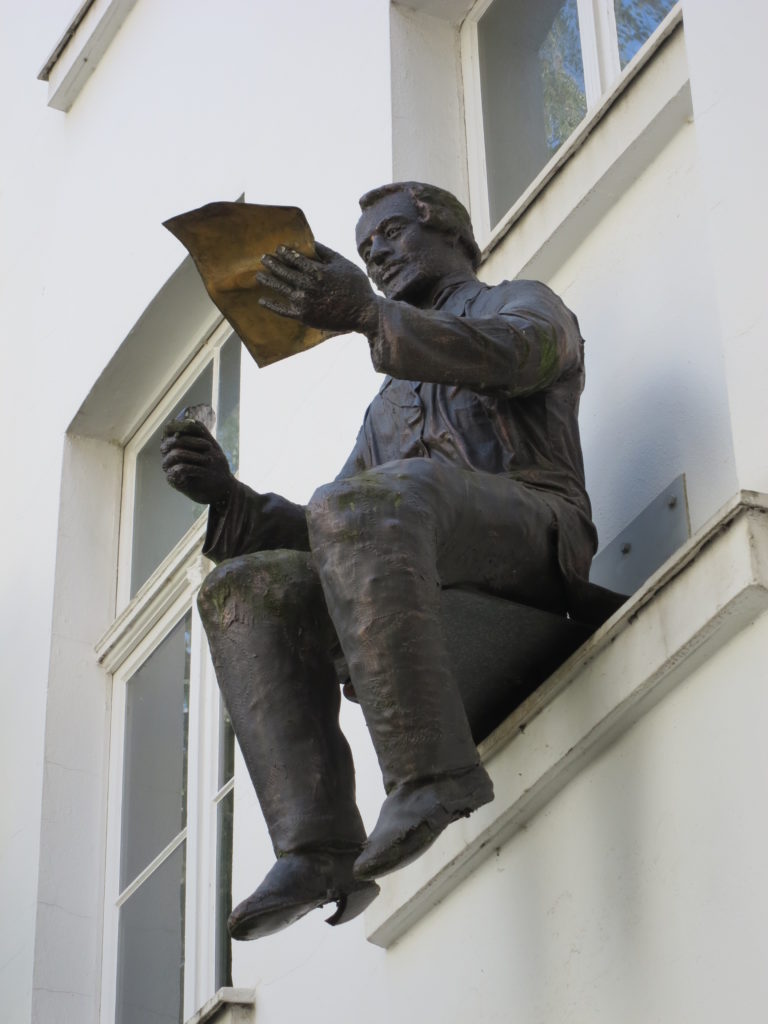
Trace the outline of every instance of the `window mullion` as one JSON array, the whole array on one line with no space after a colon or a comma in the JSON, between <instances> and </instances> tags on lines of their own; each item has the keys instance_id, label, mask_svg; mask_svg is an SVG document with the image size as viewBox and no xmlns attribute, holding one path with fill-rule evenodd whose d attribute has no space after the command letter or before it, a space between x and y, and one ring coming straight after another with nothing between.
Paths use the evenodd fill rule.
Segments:
<instances>
[{"instance_id":1,"label":"window mullion","mask_svg":"<svg viewBox=\"0 0 768 1024\"><path fill-rule=\"evenodd\" d=\"M603 93L608 92L621 74L621 70L614 0L591 0L594 6L597 43L600 66Z\"/></svg>"},{"instance_id":2,"label":"window mullion","mask_svg":"<svg viewBox=\"0 0 768 1024\"><path fill-rule=\"evenodd\" d=\"M478 238L487 239L491 230L483 117L477 31L477 19L488 4L483 2L482 7L473 10L472 15L466 19L461 29L461 45L463 96L467 142L467 157L471 216Z\"/></svg>"},{"instance_id":3,"label":"window mullion","mask_svg":"<svg viewBox=\"0 0 768 1024\"><path fill-rule=\"evenodd\" d=\"M206 943L210 933L209 908L210 877L206 844L209 830L208 795L212 756L212 730L204 666L206 650L201 622L194 602L191 609L190 644L191 659L190 668L189 727L187 771L187 828L190 839L187 845L185 908L185 928L184 1019L203 1003L213 990L205 969L210 958L207 954Z\"/></svg>"},{"instance_id":4,"label":"window mullion","mask_svg":"<svg viewBox=\"0 0 768 1024\"><path fill-rule=\"evenodd\" d=\"M214 805L218 805L234 788L234 777L233 777L226 781L214 795L213 800Z\"/></svg>"},{"instance_id":5,"label":"window mullion","mask_svg":"<svg viewBox=\"0 0 768 1024\"><path fill-rule=\"evenodd\" d=\"M168 858L187 838L188 833L186 826L170 842L120 893L115 902L115 906L119 909L140 887Z\"/></svg>"},{"instance_id":6,"label":"window mullion","mask_svg":"<svg viewBox=\"0 0 768 1024\"><path fill-rule=\"evenodd\" d=\"M590 110L598 104L604 91L604 86L600 56L600 46L598 14L596 8L601 4L603 0L577 0L577 5L585 88L587 106Z\"/></svg>"},{"instance_id":7,"label":"window mullion","mask_svg":"<svg viewBox=\"0 0 768 1024\"><path fill-rule=\"evenodd\" d=\"M212 388L211 405L215 412L216 416L216 423L213 430L214 436L218 436L218 431L220 416L219 404L220 380L220 366L221 346L214 350L212 365Z\"/></svg>"}]
</instances>

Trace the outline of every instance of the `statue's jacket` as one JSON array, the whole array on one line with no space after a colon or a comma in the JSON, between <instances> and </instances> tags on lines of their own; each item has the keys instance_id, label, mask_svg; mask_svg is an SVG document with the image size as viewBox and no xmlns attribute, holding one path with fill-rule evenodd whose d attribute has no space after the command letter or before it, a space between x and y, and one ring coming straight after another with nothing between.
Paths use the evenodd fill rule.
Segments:
<instances>
[{"instance_id":1,"label":"statue's jacket","mask_svg":"<svg viewBox=\"0 0 768 1024\"><path fill-rule=\"evenodd\" d=\"M467 471L506 476L511 484L535 491L555 516L558 560L566 583L577 593L586 580L597 540L586 490L577 416L580 396L584 386L584 345L576 318L547 286L534 281L514 281L488 286L471 277L457 275L447 281L429 311L398 301L381 302L378 329L369 339L374 367L388 375L367 411L353 450L338 477L348 477L391 461L412 458L431 458ZM204 553L216 561L259 550L309 547L304 508L274 494L258 495L239 481L224 507L211 509Z\"/></svg>"}]
</instances>

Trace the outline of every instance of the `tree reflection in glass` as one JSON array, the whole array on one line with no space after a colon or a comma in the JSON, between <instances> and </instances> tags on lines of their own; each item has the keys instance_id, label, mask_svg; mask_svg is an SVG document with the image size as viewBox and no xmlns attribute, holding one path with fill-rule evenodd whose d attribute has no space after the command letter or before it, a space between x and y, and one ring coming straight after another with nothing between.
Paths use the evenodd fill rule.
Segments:
<instances>
[{"instance_id":1,"label":"tree reflection in glass","mask_svg":"<svg viewBox=\"0 0 768 1024\"><path fill-rule=\"evenodd\" d=\"M617 28L621 68L624 68L653 33L664 18L675 5L676 0L614 0L614 5Z\"/></svg>"}]
</instances>

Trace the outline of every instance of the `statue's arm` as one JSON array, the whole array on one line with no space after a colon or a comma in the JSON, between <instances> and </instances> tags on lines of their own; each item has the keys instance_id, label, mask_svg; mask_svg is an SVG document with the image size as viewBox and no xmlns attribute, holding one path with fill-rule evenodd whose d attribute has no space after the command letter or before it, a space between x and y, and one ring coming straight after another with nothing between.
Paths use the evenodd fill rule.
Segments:
<instances>
[{"instance_id":1,"label":"statue's arm","mask_svg":"<svg viewBox=\"0 0 768 1024\"><path fill-rule=\"evenodd\" d=\"M260 494L235 479L227 501L225 505L210 505L203 554L217 563L237 555L280 548L302 550L309 550L306 516L304 507L274 493Z\"/></svg>"},{"instance_id":2,"label":"statue's arm","mask_svg":"<svg viewBox=\"0 0 768 1024\"><path fill-rule=\"evenodd\" d=\"M209 506L207 533L203 553L216 562L241 554L277 548L309 549L305 508L276 494L259 494L237 480L231 472L224 452L204 425L194 420L174 420L166 425L161 448L163 469L169 484L192 500Z\"/></svg>"},{"instance_id":3,"label":"statue's arm","mask_svg":"<svg viewBox=\"0 0 768 1024\"><path fill-rule=\"evenodd\" d=\"M549 387L560 377L581 365L581 339L575 319L557 297L543 286L525 291L523 301L514 297L514 285L501 285L489 290L486 301L487 315L463 317L437 310L422 310L403 302L380 301L377 329L368 335L375 369L401 379L467 386L480 390L501 390L512 396L521 396Z\"/></svg>"},{"instance_id":4,"label":"statue's arm","mask_svg":"<svg viewBox=\"0 0 768 1024\"><path fill-rule=\"evenodd\" d=\"M259 299L260 304L278 314L298 320L310 326L339 331L359 331L368 337L375 369L401 379L467 386L479 390L501 390L512 396L526 395L548 387L564 374L581 369L581 340L575 318L549 288L536 282L507 282L480 291L472 302L473 312L466 317L439 310L424 310L403 302L375 296L363 272L341 256L316 242L317 256L315 260L283 247L261 259L265 269L256 276L274 297Z\"/></svg>"}]
</instances>

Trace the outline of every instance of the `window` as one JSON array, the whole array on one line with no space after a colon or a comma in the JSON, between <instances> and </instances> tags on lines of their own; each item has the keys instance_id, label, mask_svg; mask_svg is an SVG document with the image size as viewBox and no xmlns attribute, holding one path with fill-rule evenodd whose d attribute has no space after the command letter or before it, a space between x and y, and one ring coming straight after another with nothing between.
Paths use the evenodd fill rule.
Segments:
<instances>
[{"instance_id":1,"label":"window","mask_svg":"<svg viewBox=\"0 0 768 1024\"><path fill-rule=\"evenodd\" d=\"M164 423L189 405L210 405L215 411L215 433L235 471L238 465L240 342L224 322L214 330L191 363L138 428L125 447L118 578L118 618L108 633L109 667L113 677L102 1000L103 1023L142 1024L148 1020L178 1024L202 1005L218 988L231 984L231 959L226 920L231 908L231 877L234 746L232 727L221 702L194 598L205 569L201 549L207 513L167 486L160 465L159 446Z\"/></svg>"},{"instance_id":2,"label":"window","mask_svg":"<svg viewBox=\"0 0 768 1024\"><path fill-rule=\"evenodd\" d=\"M189 406L208 404L216 409L215 434L227 454L231 469L236 472L238 463L238 406L241 345L235 336L230 336L224 345L213 345L201 353L162 404L137 432L126 447L121 536L120 588L123 600L133 598L175 546L202 516L205 510L168 486L160 465L159 448L164 424Z\"/></svg>"},{"instance_id":3,"label":"window","mask_svg":"<svg viewBox=\"0 0 768 1024\"><path fill-rule=\"evenodd\" d=\"M672 0L479 0L462 27L462 37L473 216L482 240L511 212L587 116L619 80L625 68L677 5Z\"/></svg>"}]
</instances>

